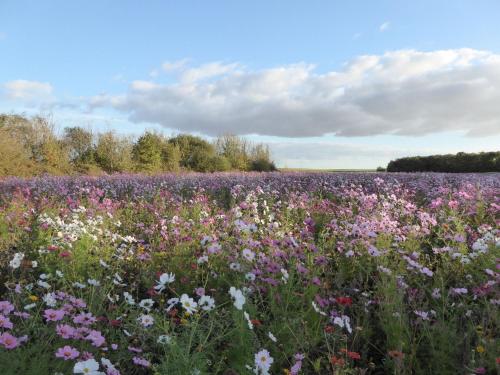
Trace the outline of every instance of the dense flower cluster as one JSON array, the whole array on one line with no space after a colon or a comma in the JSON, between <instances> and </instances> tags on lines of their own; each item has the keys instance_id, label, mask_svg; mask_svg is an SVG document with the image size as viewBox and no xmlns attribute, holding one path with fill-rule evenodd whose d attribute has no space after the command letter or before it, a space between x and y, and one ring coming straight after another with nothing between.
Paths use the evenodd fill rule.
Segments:
<instances>
[{"instance_id":1,"label":"dense flower cluster","mask_svg":"<svg viewBox=\"0 0 500 375\"><path fill-rule=\"evenodd\" d=\"M383 373L481 373L498 371L498 319L500 264L498 219L500 211L500 175L390 174L288 174L239 174L87 177L8 180L0 183L0 373L94 374L287 374L376 372Z\"/></svg>"}]
</instances>

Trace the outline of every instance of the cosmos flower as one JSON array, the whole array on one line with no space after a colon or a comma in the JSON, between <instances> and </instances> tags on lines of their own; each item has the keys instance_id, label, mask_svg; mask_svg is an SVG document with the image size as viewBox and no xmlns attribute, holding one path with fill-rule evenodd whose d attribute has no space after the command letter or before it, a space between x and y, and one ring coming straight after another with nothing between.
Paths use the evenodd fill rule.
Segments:
<instances>
[{"instance_id":1,"label":"cosmos flower","mask_svg":"<svg viewBox=\"0 0 500 375\"><path fill-rule=\"evenodd\" d=\"M182 306L186 311L188 314L192 314L196 312L198 304L190 297L186 294L182 294L179 302L180 302Z\"/></svg>"},{"instance_id":2,"label":"cosmos flower","mask_svg":"<svg viewBox=\"0 0 500 375\"><path fill-rule=\"evenodd\" d=\"M215 299L207 295L202 295L204 296L201 296L198 302L198 305L205 311L209 311L214 309L215 307Z\"/></svg>"},{"instance_id":3,"label":"cosmos flower","mask_svg":"<svg viewBox=\"0 0 500 375\"><path fill-rule=\"evenodd\" d=\"M66 346L60 348L56 351L55 355L57 358L61 358L65 360L73 359L77 358L80 354L80 352L75 348L66 345Z\"/></svg>"},{"instance_id":4,"label":"cosmos flower","mask_svg":"<svg viewBox=\"0 0 500 375\"><path fill-rule=\"evenodd\" d=\"M229 291L229 293L233 299L234 301L234 305L238 310L242 310L243 306L244 305L246 300L245 297L240 289L236 289L235 287L231 287Z\"/></svg>"},{"instance_id":5,"label":"cosmos flower","mask_svg":"<svg viewBox=\"0 0 500 375\"><path fill-rule=\"evenodd\" d=\"M161 293L166 287L166 284L169 284L174 282L175 280L175 275L172 273L162 273L164 274L160 275L159 280L154 288L156 290Z\"/></svg>"},{"instance_id":6,"label":"cosmos flower","mask_svg":"<svg viewBox=\"0 0 500 375\"><path fill-rule=\"evenodd\" d=\"M154 323L154 319L151 315L143 314L137 318L137 319L142 326L145 327L149 327L153 325Z\"/></svg>"},{"instance_id":7,"label":"cosmos flower","mask_svg":"<svg viewBox=\"0 0 500 375\"><path fill-rule=\"evenodd\" d=\"M254 361L255 365L255 368L259 374L265 375L269 374L269 371L274 360L270 355L269 351L265 350L267 349L262 349L257 354L256 352Z\"/></svg>"},{"instance_id":8,"label":"cosmos flower","mask_svg":"<svg viewBox=\"0 0 500 375\"><path fill-rule=\"evenodd\" d=\"M96 375L104 375L104 373L99 371L99 363L94 359L93 358L83 361L76 362L73 369L73 373L75 374Z\"/></svg>"}]
</instances>

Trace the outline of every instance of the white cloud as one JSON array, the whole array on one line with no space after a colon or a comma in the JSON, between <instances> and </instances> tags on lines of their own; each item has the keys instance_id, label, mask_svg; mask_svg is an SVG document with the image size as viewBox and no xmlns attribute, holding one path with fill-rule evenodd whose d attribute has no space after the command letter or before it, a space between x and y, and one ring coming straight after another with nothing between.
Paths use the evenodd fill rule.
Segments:
<instances>
[{"instance_id":1,"label":"white cloud","mask_svg":"<svg viewBox=\"0 0 500 375\"><path fill-rule=\"evenodd\" d=\"M347 63L340 70L317 74L313 66L303 63L255 71L249 70L238 64L224 64L217 62L184 69L175 83L163 84L146 81L136 81L131 84L128 93L116 96L100 96L91 100L91 106L110 106L129 114L130 121L154 123L182 131L194 131L209 135L217 135L222 133L271 135L289 137L320 136L326 134L349 136L365 136L381 134L422 135L445 131L464 131L471 135L483 136L500 133L500 55L471 49L458 49L427 52L411 50L398 50L379 55L360 56Z\"/></svg>"},{"instance_id":2,"label":"white cloud","mask_svg":"<svg viewBox=\"0 0 500 375\"><path fill-rule=\"evenodd\" d=\"M390 23L386 21L387 22L382 23L379 27L379 31L382 32L383 32L389 29Z\"/></svg>"},{"instance_id":3,"label":"white cloud","mask_svg":"<svg viewBox=\"0 0 500 375\"><path fill-rule=\"evenodd\" d=\"M235 73L238 69L239 65L235 63L229 64L224 64L220 62L211 62L213 63L208 63L195 68L190 68L184 70L181 76L181 81L187 83L191 83L202 80L212 78L231 73Z\"/></svg>"},{"instance_id":4,"label":"white cloud","mask_svg":"<svg viewBox=\"0 0 500 375\"><path fill-rule=\"evenodd\" d=\"M51 84L46 82L42 82L25 80L13 80L5 83L1 86L3 97L8 100L21 102L27 105L32 106L49 103L53 101L53 88Z\"/></svg>"},{"instance_id":5,"label":"white cloud","mask_svg":"<svg viewBox=\"0 0 500 375\"><path fill-rule=\"evenodd\" d=\"M186 59L181 59L183 60L167 61L162 64L162 69L167 72L171 72L180 70L186 66L190 60Z\"/></svg>"}]
</instances>

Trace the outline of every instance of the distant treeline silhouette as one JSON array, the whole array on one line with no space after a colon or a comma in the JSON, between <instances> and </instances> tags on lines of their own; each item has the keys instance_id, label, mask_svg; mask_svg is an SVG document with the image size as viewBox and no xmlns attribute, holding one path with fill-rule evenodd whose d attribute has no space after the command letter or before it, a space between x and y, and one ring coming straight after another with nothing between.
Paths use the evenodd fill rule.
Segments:
<instances>
[{"instance_id":1,"label":"distant treeline silhouette","mask_svg":"<svg viewBox=\"0 0 500 375\"><path fill-rule=\"evenodd\" d=\"M181 134L169 138L159 133L147 131L137 138L121 135L114 132L94 133L90 130L80 127L65 128L62 134L57 134L49 119L39 116L29 118L24 116L0 114L0 176L14 176L27 177L45 174L61 175L66 174L92 174L134 172L151 174L155 173L185 171L209 172L224 171L276 171L267 146L262 144L254 144L243 138L232 135L226 135L219 137L212 143L200 137L187 134Z\"/></svg>"},{"instance_id":2,"label":"distant treeline silhouette","mask_svg":"<svg viewBox=\"0 0 500 375\"><path fill-rule=\"evenodd\" d=\"M387 167L387 172L447 172L456 173L479 172L500 172L500 151L495 152L468 153L460 152L454 155L452 154L441 155L406 157L390 161Z\"/></svg>"}]
</instances>

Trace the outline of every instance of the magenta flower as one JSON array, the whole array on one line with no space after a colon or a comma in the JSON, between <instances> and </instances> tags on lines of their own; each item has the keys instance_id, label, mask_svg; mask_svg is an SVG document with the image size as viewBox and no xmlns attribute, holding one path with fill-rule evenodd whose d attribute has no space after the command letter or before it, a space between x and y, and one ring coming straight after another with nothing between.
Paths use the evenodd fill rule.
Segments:
<instances>
[{"instance_id":1,"label":"magenta flower","mask_svg":"<svg viewBox=\"0 0 500 375\"><path fill-rule=\"evenodd\" d=\"M0 345L4 346L4 348L8 349L12 349L16 348L20 344L18 339L14 336L7 332L5 332L0 335Z\"/></svg>"},{"instance_id":2,"label":"magenta flower","mask_svg":"<svg viewBox=\"0 0 500 375\"><path fill-rule=\"evenodd\" d=\"M0 314L0 328L11 329L13 328L13 324L8 317L4 316L5 315Z\"/></svg>"},{"instance_id":3,"label":"magenta flower","mask_svg":"<svg viewBox=\"0 0 500 375\"><path fill-rule=\"evenodd\" d=\"M47 320L48 321L58 321L62 320L65 314L65 311L62 310L48 309L44 311L44 316Z\"/></svg>"},{"instance_id":4,"label":"magenta flower","mask_svg":"<svg viewBox=\"0 0 500 375\"><path fill-rule=\"evenodd\" d=\"M133 363L137 365L139 365L145 367L150 367L151 363L146 359L142 357L134 356L133 359Z\"/></svg>"},{"instance_id":5,"label":"magenta flower","mask_svg":"<svg viewBox=\"0 0 500 375\"><path fill-rule=\"evenodd\" d=\"M14 306L8 301L0 301L0 313L7 315L11 313L14 309Z\"/></svg>"},{"instance_id":6,"label":"magenta flower","mask_svg":"<svg viewBox=\"0 0 500 375\"><path fill-rule=\"evenodd\" d=\"M82 312L73 318L73 322L76 324L79 324L87 326L92 324L96 322L96 318L90 313L84 313Z\"/></svg>"},{"instance_id":7,"label":"magenta flower","mask_svg":"<svg viewBox=\"0 0 500 375\"><path fill-rule=\"evenodd\" d=\"M75 332L75 328L69 325L63 324L58 324L56 327L56 333L63 338L66 339L74 338Z\"/></svg>"},{"instance_id":8,"label":"magenta flower","mask_svg":"<svg viewBox=\"0 0 500 375\"><path fill-rule=\"evenodd\" d=\"M65 360L73 359L77 358L80 354L78 350L70 346L66 346L59 348L55 354L56 358L61 358Z\"/></svg>"},{"instance_id":9,"label":"magenta flower","mask_svg":"<svg viewBox=\"0 0 500 375\"><path fill-rule=\"evenodd\" d=\"M98 347L99 347L105 343L105 339L102 335L100 331L92 330L91 330L87 336L86 335L85 339L91 341L93 346Z\"/></svg>"}]
</instances>

